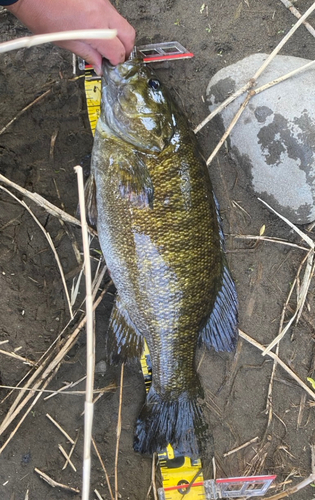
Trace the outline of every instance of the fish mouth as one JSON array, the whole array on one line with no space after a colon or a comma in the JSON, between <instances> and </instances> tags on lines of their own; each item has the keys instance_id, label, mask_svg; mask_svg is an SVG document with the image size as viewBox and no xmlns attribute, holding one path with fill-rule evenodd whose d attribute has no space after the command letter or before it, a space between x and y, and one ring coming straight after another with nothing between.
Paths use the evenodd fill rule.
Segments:
<instances>
[{"instance_id":1,"label":"fish mouth","mask_svg":"<svg viewBox=\"0 0 315 500\"><path fill-rule=\"evenodd\" d=\"M135 56L120 64L113 66L107 59L103 58L102 65L103 79L105 84L108 85L112 82L116 84L124 83L139 72L139 66L144 61L137 56Z\"/></svg>"}]
</instances>

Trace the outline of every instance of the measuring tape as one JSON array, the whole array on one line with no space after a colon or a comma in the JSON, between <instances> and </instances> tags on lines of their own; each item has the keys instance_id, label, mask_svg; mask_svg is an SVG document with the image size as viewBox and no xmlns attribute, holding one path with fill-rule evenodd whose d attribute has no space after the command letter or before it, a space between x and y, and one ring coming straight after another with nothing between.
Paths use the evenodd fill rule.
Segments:
<instances>
[{"instance_id":1,"label":"measuring tape","mask_svg":"<svg viewBox=\"0 0 315 500\"><path fill-rule=\"evenodd\" d=\"M184 495L185 500L215 500L225 498L233 498L263 496L276 476L258 476L227 478L212 480L204 480L201 461L199 458L195 460L178 454L169 444L166 449L158 454L158 459L162 477L163 487L158 489L159 500L181 500ZM80 60L78 68L85 71L85 89L88 115L92 133L94 135L97 122L100 115L101 97L101 78L95 74L93 67ZM158 44L152 44L136 48L142 55L145 63L176 59L190 58L194 55L177 42L167 42ZM141 360L141 365L146 389L148 393L152 380L152 368L149 350L146 341Z\"/></svg>"}]
</instances>

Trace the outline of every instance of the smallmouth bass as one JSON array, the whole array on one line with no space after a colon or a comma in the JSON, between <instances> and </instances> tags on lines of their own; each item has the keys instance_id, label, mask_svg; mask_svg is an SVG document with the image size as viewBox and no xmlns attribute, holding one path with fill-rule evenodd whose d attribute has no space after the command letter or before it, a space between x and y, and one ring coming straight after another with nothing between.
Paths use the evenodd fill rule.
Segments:
<instances>
[{"instance_id":1,"label":"smallmouth bass","mask_svg":"<svg viewBox=\"0 0 315 500\"><path fill-rule=\"evenodd\" d=\"M86 197L89 222L97 226L101 247L110 273L118 292L111 316L107 344L112 360L124 360L142 355L144 337L150 350L153 376L152 385L136 424L134 450L144 453L151 453L162 450L170 443L180 454L196 457L202 452L202 444L206 434L206 427L198 399L204 396L195 367L195 353L198 345L203 344L218 351L233 351L237 338L237 299L235 287L226 263L222 230L207 167L186 118L152 70L137 57L115 67L105 62L103 68L101 114L96 128L91 165L91 174L86 187Z\"/></svg>"}]
</instances>

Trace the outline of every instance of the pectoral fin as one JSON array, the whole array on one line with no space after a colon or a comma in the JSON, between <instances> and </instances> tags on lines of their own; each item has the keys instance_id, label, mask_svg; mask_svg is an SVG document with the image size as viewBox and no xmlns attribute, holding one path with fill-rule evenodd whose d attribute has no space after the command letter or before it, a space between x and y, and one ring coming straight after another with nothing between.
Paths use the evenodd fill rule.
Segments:
<instances>
[{"instance_id":1,"label":"pectoral fin","mask_svg":"<svg viewBox=\"0 0 315 500\"><path fill-rule=\"evenodd\" d=\"M119 296L117 296L115 304L111 314L107 340L107 357L110 362L114 363L127 361L129 359L139 358L141 356L143 348L143 338L131 321L128 313L121 303Z\"/></svg>"},{"instance_id":2,"label":"pectoral fin","mask_svg":"<svg viewBox=\"0 0 315 500\"><path fill-rule=\"evenodd\" d=\"M133 163L123 160L119 161L119 188L122 197L130 201L131 204L138 208L153 208L153 196L154 192L152 180L145 164L139 157L135 156Z\"/></svg>"},{"instance_id":3,"label":"pectoral fin","mask_svg":"<svg viewBox=\"0 0 315 500\"><path fill-rule=\"evenodd\" d=\"M95 228L97 227L97 216L96 193L96 186L94 177L91 173L85 185L85 197L86 213L87 221L89 225Z\"/></svg>"}]
</instances>

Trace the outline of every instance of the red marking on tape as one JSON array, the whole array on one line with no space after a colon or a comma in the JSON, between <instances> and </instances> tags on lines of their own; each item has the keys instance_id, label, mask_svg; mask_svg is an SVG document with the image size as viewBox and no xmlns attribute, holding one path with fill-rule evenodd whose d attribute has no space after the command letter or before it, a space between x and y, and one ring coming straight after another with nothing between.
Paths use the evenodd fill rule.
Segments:
<instances>
[{"instance_id":1,"label":"red marking on tape","mask_svg":"<svg viewBox=\"0 0 315 500\"><path fill-rule=\"evenodd\" d=\"M278 476L274 475L268 475L264 476L252 476L244 477L224 478L216 479L216 483L220 484L224 483L239 482L252 482L256 481L256 482L269 480L273 480Z\"/></svg>"},{"instance_id":2,"label":"red marking on tape","mask_svg":"<svg viewBox=\"0 0 315 500\"><path fill-rule=\"evenodd\" d=\"M187 484L183 484L170 487L168 487L164 488L164 491L178 490L180 489L193 487L202 486L204 485L204 482L197 482L199 483Z\"/></svg>"},{"instance_id":3,"label":"red marking on tape","mask_svg":"<svg viewBox=\"0 0 315 500\"><path fill-rule=\"evenodd\" d=\"M177 59L190 58L194 57L194 54L192 53L178 53L180 54L162 55L155 56L149 57L144 57L143 60L145 62L150 62L166 60Z\"/></svg>"}]
</instances>

